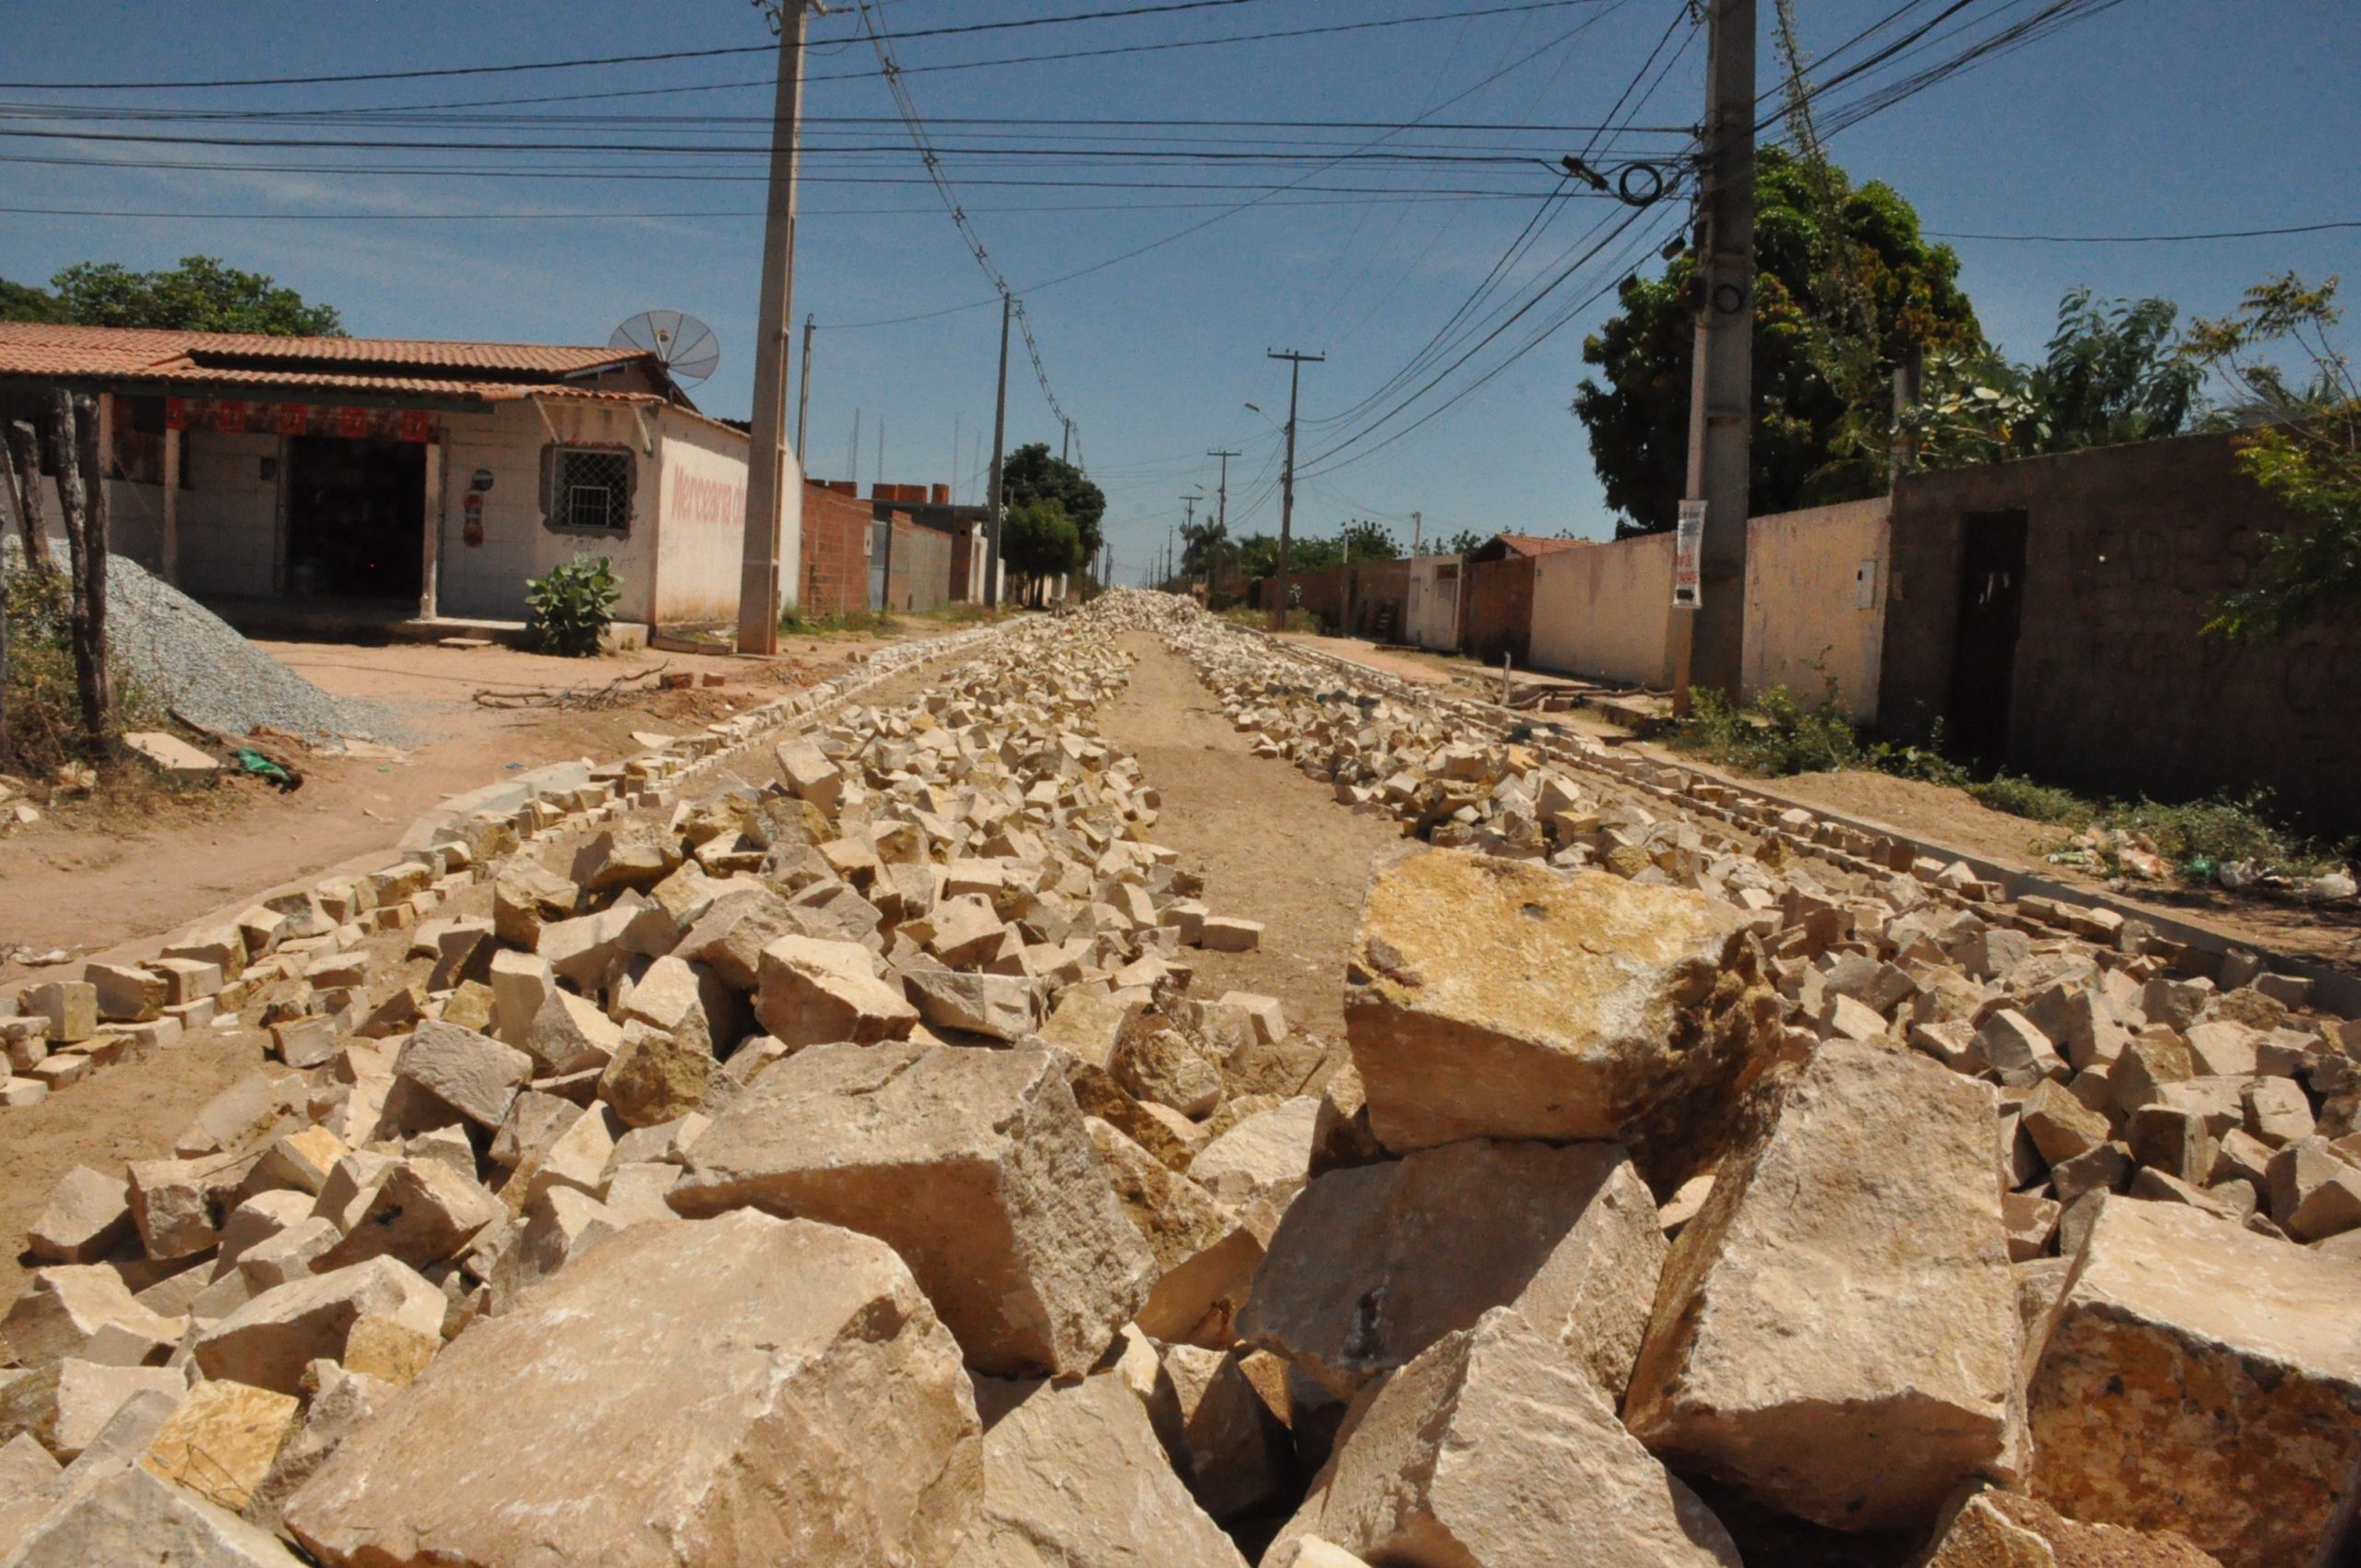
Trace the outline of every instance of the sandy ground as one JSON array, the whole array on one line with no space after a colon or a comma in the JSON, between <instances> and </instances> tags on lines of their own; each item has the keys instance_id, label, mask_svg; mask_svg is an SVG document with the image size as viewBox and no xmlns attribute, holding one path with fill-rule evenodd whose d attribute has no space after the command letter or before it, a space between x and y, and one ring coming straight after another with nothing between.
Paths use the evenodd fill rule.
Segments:
<instances>
[{"instance_id":1,"label":"sandy ground","mask_svg":"<svg viewBox=\"0 0 2361 1568\"><path fill-rule=\"evenodd\" d=\"M13 1300L27 1281L20 1255L27 1229L37 1218L57 1180L78 1163L117 1172L125 1160L169 1158L174 1140L209 1099L255 1069L281 1070L263 1059L267 1035L250 1028L203 1029L136 1065L104 1068L37 1106L0 1110L0 1305ZM402 962L409 934L395 932L370 937L359 950L372 955L373 1000L425 975L431 965L425 958ZM880 684L869 702L905 700L929 683L932 671L921 668ZM489 914L492 889L481 883L437 910L437 918ZM560 838L539 851L540 862L562 872L570 864L575 848L591 835L587 829ZM776 778L776 765L758 752L731 763L730 771L756 785ZM874 640L827 647L874 647Z\"/></svg>"},{"instance_id":2,"label":"sandy ground","mask_svg":"<svg viewBox=\"0 0 2361 1568\"><path fill-rule=\"evenodd\" d=\"M1109 740L1134 751L1164 803L1155 839L1179 851L1182 865L1204 875L1204 901L1214 912L1264 921L1262 946L1249 954L1192 953L1199 970L1191 993L1209 1000L1233 989L1278 996L1293 1027L1335 1046L1343 1043L1341 1004L1345 958L1374 857L1402 837L1391 819L1355 814L1335 803L1332 792L1279 759L1253 757L1246 736L1234 729L1187 664L1149 634L1128 636L1125 645L1141 656L1131 684L1099 711L1100 728Z\"/></svg>"},{"instance_id":3,"label":"sandy ground","mask_svg":"<svg viewBox=\"0 0 2361 1568\"><path fill-rule=\"evenodd\" d=\"M74 976L85 959L191 921L215 909L390 848L416 816L448 797L554 761L628 754L634 730L682 733L833 673L885 638L792 637L774 660L642 651L583 662L499 648L453 649L429 645L367 647L319 642L263 642L260 646L329 693L375 700L394 711L416 742L397 760L314 755L299 758L303 788L283 795L251 778L143 802L138 813L69 805L0 842L0 947L66 948L75 962L50 971L0 966L0 982ZM598 711L548 707L494 710L474 701L478 691L564 691L661 670L721 675L724 684L682 691L636 690L625 702ZM916 621L911 635L933 636L955 627Z\"/></svg>"}]
</instances>

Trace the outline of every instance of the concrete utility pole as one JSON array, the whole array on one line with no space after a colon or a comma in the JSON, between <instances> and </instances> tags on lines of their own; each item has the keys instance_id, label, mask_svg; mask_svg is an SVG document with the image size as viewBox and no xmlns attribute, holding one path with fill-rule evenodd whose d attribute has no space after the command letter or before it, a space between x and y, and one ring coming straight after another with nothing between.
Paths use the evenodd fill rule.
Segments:
<instances>
[{"instance_id":1,"label":"concrete utility pole","mask_svg":"<svg viewBox=\"0 0 2361 1568\"><path fill-rule=\"evenodd\" d=\"M1062 430L1060 457L1062 462L1068 461L1073 424L1073 421L1069 418L1062 420Z\"/></svg>"},{"instance_id":2,"label":"concrete utility pole","mask_svg":"<svg viewBox=\"0 0 2361 1568\"><path fill-rule=\"evenodd\" d=\"M787 457L785 414L802 89L801 65L808 0L783 0L779 7L779 36L754 365L750 465L742 548L737 647L741 652L774 653L783 585L785 485Z\"/></svg>"},{"instance_id":3,"label":"concrete utility pole","mask_svg":"<svg viewBox=\"0 0 2361 1568\"><path fill-rule=\"evenodd\" d=\"M1415 511L1411 514L1414 525L1413 548L1411 553L1413 560L1418 555L1422 537L1422 511Z\"/></svg>"},{"instance_id":4,"label":"concrete utility pole","mask_svg":"<svg viewBox=\"0 0 2361 1568\"><path fill-rule=\"evenodd\" d=\"M795 445L795 453L799 465L804 465L805 439L808 417L811 367L815 319L809 313L802 329L801 365L798 380L799 395Z\"/></svg>"},{"instance_id":5,"label":"concrete utility pole","mask_svg":"<svg viewBox=\"0 0 2361 1568\"><path fill-rule=\"evenodd\" d=\"M1277 566L1277 602L1275 629L1285 630L1288 605L1292 507L1294 493L1298 401L1300 365L1304 362L1324 362L1324 354L1308 355L1290 350L1269 350L1265 357L1290 362L1290 391L1289 412L1286 429L1286 457L1283 474L1282 521Z\"/></svg>"},{"instance_id":6,"label":"concrete utility pole","mask_svg":"<svg viewBox=\"0 0 2361 1568\"><path fill-rule=\"evenodd\" d=\"M1746 553L1750 469L1751 366L1755 231L1756 0L1707 0L1710 9L1705 151L1701 161L1701 232L1696 248L1695 347L1691 403L1686 496L1704 503L1698 609L1670 609L1667 637L1677 712L1687 713L1692 683L1718 690L1736 699L1741 684Z\"/></svg>"},{"instance_id":7,"label":"concrete utility pole","mask_svg":"<svg viewBox=\"0 0 2361 1568\"><path fill-rule=\"evenodd\" d=\"M1226 542L1227 505L1227 467L1228 459L1240 454L1236 450L1221 449L1207 452L1220 460L1220 476L1217 485L1217 527L1219 541ZM1218 588L1221 542L1216 542L1209 557L1208 571L1207 609L1211 609Z\"/></svg>"},{"instance_id":8,"label":"concrete utility pole","mask_svg":"<svg viewBox=\"0 0 2361 1568\"><path fill-rule=\"evenodd\" d=\"M986 576L986 606L996 607L1000 602L1003 493L1003 473L1008 353L1013 299L1004 290L990 488L990 506Z\"/></svg>"}]
</instances>

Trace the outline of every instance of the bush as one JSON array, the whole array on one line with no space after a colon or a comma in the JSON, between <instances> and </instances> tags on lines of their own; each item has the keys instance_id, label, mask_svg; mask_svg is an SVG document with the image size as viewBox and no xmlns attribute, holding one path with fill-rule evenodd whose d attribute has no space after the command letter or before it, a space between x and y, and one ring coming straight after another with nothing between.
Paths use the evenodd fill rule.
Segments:
<instances>
[{"instance_id":1,"label":"bush","mask_svg":"<svg viewBox=\"0 0 2361 1568\"><path fill-rule=\"evenodd\" d=\"M1766 778L1845 769L1877 771L1952 787L1966 782L1965 771L1940 754L1939 735L1928 746L1866 742L1838 707L1836 686L1831 679L1820 703L1808 707L1782 685L1762 693L1754 703L1741 709L1717 690L1694 691L1691 714L1677 724L1667 742L1678 749L1697 753L1722 766Z\"/></svg>"},{"instance_id":2,"label":"bush","mask_svg":"<svg viewBox=\"0 0 2361 1568\"><path fill-rule=\"evenodd\" d=\"M611 621L620 589L608 557L580 557L552 569L545 576L528 581L526 642L530 650L568 657L594 657L600 651L601 640Z\"/></svg>"},{"instance_id":3,"label":"bush","mask_svg":"<svg viewBox=\"0 0 2361 1568\"><path fill-rule=\"evenodd\" d=\"M2069 790L2002 773L1987 781L1967 784L1965 792L1987 808L2040 823L2064 826L2078 829L2088 826L2097 814L2094 805Z\"/></svg>"},{"instance_id":4,"label":"bush","mask_svg":"<svg viewBox=\"0 0 2361 1568\"><path fill-rule=\"evenodd\" d=\"M20 559L6 575L0 610L7 617L6 732L1 750L7 769L25 775L46 777L64 762L87 760L77 673L68 627L69 586L64 571L27 566ZM163 728L168 717L156 693L115 660L111 671L114 707L110 739L128 731Z\"/></svg>"}]
</instances>

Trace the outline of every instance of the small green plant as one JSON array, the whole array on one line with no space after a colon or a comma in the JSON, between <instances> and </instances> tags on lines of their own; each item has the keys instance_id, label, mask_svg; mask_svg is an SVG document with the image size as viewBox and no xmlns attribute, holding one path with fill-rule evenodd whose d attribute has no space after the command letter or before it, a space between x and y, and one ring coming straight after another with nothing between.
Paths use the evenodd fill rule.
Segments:
<instances>
[{"instance_id":1,"label":"small green plant","mask_svg":"<svg viewBox=\"0 0 2361 1568\"><path fill-rule=\"evenodd\" d=\"M21 557L6 576L0 609L7 616L6 734L0 738L0 766L21 775L45 777L66 761L89 761L68 623L69 585L64 571L23 564ZM164 728L169 719L156 692L114 659L110 677L114 697L111 740L127 731Z\"/></svg>"},{"instance_id":2,"label":"small green plant","mask_svg":"<svg viewBox=\"0 0 2361 1568\"><path fill-rule=\"evenodd\" d=\"M527 644L531 650L568 657L596 657L619 597L619 586L608 557L580 557L552 568L545 576L528 581Z\"/></svg>"},{"instance_id":3,"label":"small green plant","mask_svg":"<svg viewBox=\"0 0 2361 1568\"><path fill-rule=\"evenodd\" d=\"M782 612L778 624L781 631L798 635L819 636L840 634L868 635L891 634L898 629L895 617L885 612L863 609L825 615L807 615L791 607Z\"/></svg>"},{"instance_id":4,"label":"small green plant","mask_svg":"<svg viewBox=\"0 0 2361 1568\"><path fill-rule=\"evenodd\" d=\"M1988 780L1968 783L1965 792L1987 808L2045 824L2061 826L2078 830L2089 826L2098 813L2094 803L2064 789L2002 773Z\"/></svg>"}]
</instances>

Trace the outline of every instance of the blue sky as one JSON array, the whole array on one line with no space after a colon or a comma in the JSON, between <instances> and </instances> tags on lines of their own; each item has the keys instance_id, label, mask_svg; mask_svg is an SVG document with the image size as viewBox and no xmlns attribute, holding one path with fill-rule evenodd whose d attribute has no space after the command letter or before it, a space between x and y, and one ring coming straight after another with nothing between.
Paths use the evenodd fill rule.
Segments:
<instances>
[{"instance_id":1,"label":"blue sky","mask_svg":"<svg viewBox=\"0 0 2361 1568\"><path fill-rule=\"evenodd\" d=\"M994 261L1026 296L1048 374L1111 503L1108 529L1126 576L1161 542L1188 490L1214 491L1213 447L1231 446L1232 531L1276 530L1276 433L1244 403L1284 413L1283 346L1330 356L1304 371L1299 533L1324 534L1356 515L1441 531L1611 532L1581 429L1568 413L1584 332L1612 305L1612 291L1444 413L1371 452L1546 321L1640 264L1681 208L1561 201L1497 297L1510 300L1564 267L1593 224L1633 219L1613 245L1449 381L1373 432L1345 412L1380 390L1469 296L1559 183L1537 163L1097 163L951 155L944 165ZM716 327L725 359L698 398L716 413L745 413L762 224L753 216L528 220L519 213L754 212L758 183L610 179L620 169L759 173L760 157L622 153L607 144L758 145L768 87L487 110L483 113L693 115L681 125L209 126L219 137L553 140L586 150L524 154L218 148L8 137L0 152L133 165L0 162L0 207L233 215L217 218L0 217L0 276L35 282L82 258L150 266L212 253L339 306L355 334L599 342L627 315L657 305L690 310ZM1587 132L1275 129L1237 121L1466 122L1506 127L1596 125L1658 44L1655 95L1626 113L1641 126L1694 124L1704 53L1673 0L1587 0L1508 11L1508 0L1237 0L1189 12L897 43L909 93L945 147L1097 137L1097 148L1318 151L1578 151ZM1834 138L1833 151L1857 176L1895 184L1935 232L2087 234L2157 233L2361 219L2361 37L2346 0L2133 0L1911 99ZM793 308L819 318L807 464L817 477L842 477L856 410L862 426L858 477L899 481L953 478L972 499L990 422L998 318L991 287L928 186L866 43L813 50L814 139L878 149L813 151ZM144 80L424 69L764 44L768 31L742 0L333 6L280 3L43 6L0 0L11 80ZM2353 273L2361 231L2200 244L2058 245L1959 240L1964 283L1990 336L2020 359L2037 353L2066 288L2167 296L2210 315L2266 272ZM605 67L366 84L107 92L0 89L0 102L250 110L430 104L756 80L770 69L759 53ZM1449 14L1446 19L1301 38L963 70L917 69L944 62ZM1108 8L1118 0L988 6L976 0L889 0L878 14L895 32ZM1899 0L1797 0L1806 46L1826 53ZM1010 444L1060 435L1019 345L1011 367ZM369 173L352 167L516 167L594 175L559 180ZM1277 192L990 184L1030 178L1300 186ZM1036 284L1176 234L1257 195L1264 200L1131 259L1049 288ZM1609 167L1680 140L1632 132L1607 141ZM122 135L201 129L121 122L72 127ZM850 40L851 17L816 20L814 39ZM1082 126L1075 121L1184 119L1194 126ZM507 214L395 222L350 214ZM328 173L250 167L336 162Z\"/></svg>"}]
</instances>

